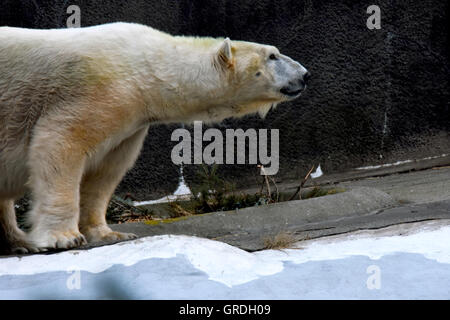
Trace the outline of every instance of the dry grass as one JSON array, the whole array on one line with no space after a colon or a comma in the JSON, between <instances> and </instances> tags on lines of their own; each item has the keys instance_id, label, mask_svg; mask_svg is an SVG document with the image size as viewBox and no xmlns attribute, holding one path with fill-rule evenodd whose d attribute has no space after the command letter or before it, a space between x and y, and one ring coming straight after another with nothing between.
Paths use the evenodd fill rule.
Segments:
<instances>
[{"instance_id":1,"label":"dry grass","mask_svg":"<svg viewBox=\"0 0 450 320\"><path fill-rule=\"evenodd\" d=\"M292 248L292 247L298 240L292 233L284 231L283 231L272 237L268 237L264 239L264 249L272 249L276 250Z\"/></svg>"},{"instance_id":2,"label":"dry grass","mask_svg":"<svg viewBox=\"0 0 450 320\"><path fill-rule=\"evenodd\" d=\"M175 217L191 216L191 215L195 214L195 212L191 212L182 207L181 205L175 202L170 202L169 205L170 208Z\"/></svg>"}]
</instances>

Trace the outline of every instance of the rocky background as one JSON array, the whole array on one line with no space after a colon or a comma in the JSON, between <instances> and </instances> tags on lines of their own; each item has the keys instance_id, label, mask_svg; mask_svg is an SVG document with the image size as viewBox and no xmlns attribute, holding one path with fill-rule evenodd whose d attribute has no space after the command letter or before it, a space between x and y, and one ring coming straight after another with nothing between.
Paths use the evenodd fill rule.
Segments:
<instances>
[{"instance_id":1,"label":"rocky background","mask_svg":"<svg viewBox=\"0 0 450 320\"><path fill-rule=\"evenodd\" d=\"M174 34L206 36L227 36L233 39L252 41L274 45L283 53L302 63L312 74L312 80L305 95L291 103L282 104L263 120L256 116L250 116L240 120L226 120L215 128L276 128L280 130L280 161L279 180L303 176L312 164L321 164L324 173L338 172L357 167L439 155L450 152L450 3L446 0L400 1L386 0L371 1L291 0L214 0L191 0L169 1L162 0L88 1L0 0L0 25L34 28L66 28L66 8L73 4L81 7L81 26L87 26L116 21L137 22ZM170 152L175 143L170 141L171 132L180 125L151 127L140 158L117 189L119 196L129 192L138 199L152 199L171 193L178 187L179 168L171 163ZM256 183L259 174L255 165L223 165L219 170L229 180L242 187ZM369 15L365 11L374 3L381 8L381 30L369 30L365 24ZM198 166L185 166L186 179L188 184L194 179Z\"/></svg>"}]
</instances>

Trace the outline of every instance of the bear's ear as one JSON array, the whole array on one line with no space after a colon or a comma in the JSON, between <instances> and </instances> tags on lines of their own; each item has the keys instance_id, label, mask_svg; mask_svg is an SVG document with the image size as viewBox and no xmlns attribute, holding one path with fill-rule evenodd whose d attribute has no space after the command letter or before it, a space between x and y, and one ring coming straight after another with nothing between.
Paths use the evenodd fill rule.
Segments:
<instances>
[{"instance_id":1,"label":"bear's ear","mask_svg":"<svg viewBox=\"0 0 450 320\"><path fill-rule=\"evenodd\" d=\"M233 57L231 40L227 37L221 44L219 48L218 57L219 62L225 67L229 68L233 66Z\"/></svg>"}]
</instances>

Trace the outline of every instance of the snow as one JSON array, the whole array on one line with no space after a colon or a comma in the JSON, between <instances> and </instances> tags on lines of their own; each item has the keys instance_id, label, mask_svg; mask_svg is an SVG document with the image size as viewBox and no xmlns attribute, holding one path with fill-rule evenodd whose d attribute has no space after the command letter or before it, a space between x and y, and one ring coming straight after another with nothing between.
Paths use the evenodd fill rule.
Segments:
<instances>
[{"instance_id":1,"label":"snow","mask_svg":"<svg viewBox=\"0 0 450 320\"><path fill-rule=\"evenodd\" d=\"M15 257L0 260L0 275L26 275L49 272L73 270L87 271L93 273L99 273L117 264L128 266L133 265L140 261L153 258L173 258L180 254L184 255L194 267L209 275L209 279L220 282L228 286L236 285L254 280L261 276L274 274L283 270L283 264L278 261L268 261L253 254L221 242L201 238L185 236L174 236L167 235L144 238L129 242L125 242L113 245L78 251L73 250L52 255L36 255L19 258Z\"/></svg>"},{"instance_id":2,"label":"snow","mask_svg":"<svg viewBox=\"0 0 450 320\"><path fill-rule=\"evenodd\" d=\"M311 178L313 178L314 179L319 177L323 175L323 172L322 172L320 164L319 165L315 172L311 174Z\"/></svg>"},{"instance_id":3,"label":"snow","mask_svg":"<svg viewBox=\"0 0 450 320\"><path fill-rule=\"evenodd\" d=\"M421 161L434 159L448 156L448 154L443 154L441 155L428 157L417 160L408 160L398 161L394 163L390 163L379 165L371 166L359 167L355 169L357 170L368 170L382 168L388 167L401 165L403 164L410 163L416 161Z\"/></svg>"},{"instance_id":4,"label":"snow","mask_svg":"<svg viewBox=\"0 0 450 320\"><path fill-rule=\"evenodd\" d=\"M382 235L376 234L372 231L352 233L300 242L296 244L294 249L278 250L268 250L252 253L237 248L221 242L197 237L168 235L143 238L136 240L85 250L73 250L50 255L35 255L0 259L0 276L7 275L29 275L50 272L74 270L87 271L93 273L99 273L115 265L131 266L143 260L158 258L167 259L183 255L193 267L206 273L209 279L231 287L249 282L265 276L273 275L283 271L285 262L300 264L312 261L336 260L354 256L365 256L371 259L379 259L384 256L396 253L415 253L444 264L450 264L450 225L441 225L437 228L431 223L420 223L420 228L405 235L394 235L387 233Z\"/></svg>"},{"instance_id":5,"label":"snow","mask_svg":"<svg viewBox=\"0 0 450 320\"><path fill-rule=\"evenodd\" d=\"M184 177L182 176L179 184L176 190L173 195L180 196L187 195L191 195L192 193L189 187L185 184Z\"/></svg>"},{"instance_id":6,"label":"snow","mask_svg":"<svg viewBox=\"0 0 450 320\"><path fill-rule=\"evenodd\" d=\"M154 204L165 203L173 201L182 200L189 200L192 193L190 189L186 184L184 178L183 172L183 168L181 166L180 169L180 173L179 184L177 188L173 194L164 197L156 200L149 200L147 201L133 202L134 207L135 206L141 206Z\"/></svg>"},{"instance_id":7,"label":"snow","mask_svg":"<svg viewBox=\"0 0 450 320\"><path fill-rule=\"evenodd\" d=\"M373 232L368 231L364 232L358 232L306 241L296 245L302 250L291 249L280 251L261 251L256 254L262 258L283 261L288 261L299 264L311 261L336 260L352 256L366 256L373 260L377 260L384 256L399 252L420 254L429 259L441 263L450 264L450 224L435 230L430 229L434 222L428 223L421 223L421 229L411 234L405 235L396 235L374 236ZM389 227L394 230L397 227Z\"/></svg>"}]
</instances>

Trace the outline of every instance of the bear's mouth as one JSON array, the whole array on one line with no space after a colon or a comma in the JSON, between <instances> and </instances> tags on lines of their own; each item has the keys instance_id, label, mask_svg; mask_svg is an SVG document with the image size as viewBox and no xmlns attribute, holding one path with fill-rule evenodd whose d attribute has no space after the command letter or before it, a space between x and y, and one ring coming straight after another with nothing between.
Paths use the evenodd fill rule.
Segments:
<instances>
[{"instance_id":1,"label":"bear's mouth","mask_svg":"<svg viewBox=\"0 0 450 320\"><path fill-rule=\"evenodd\" d=\"M280 92L285 95L290 97L294 97L300 94L303 90L302 88L297 90L291 90L287 88L284 88L280 89Z\"/></svg>"}]
</instances>

